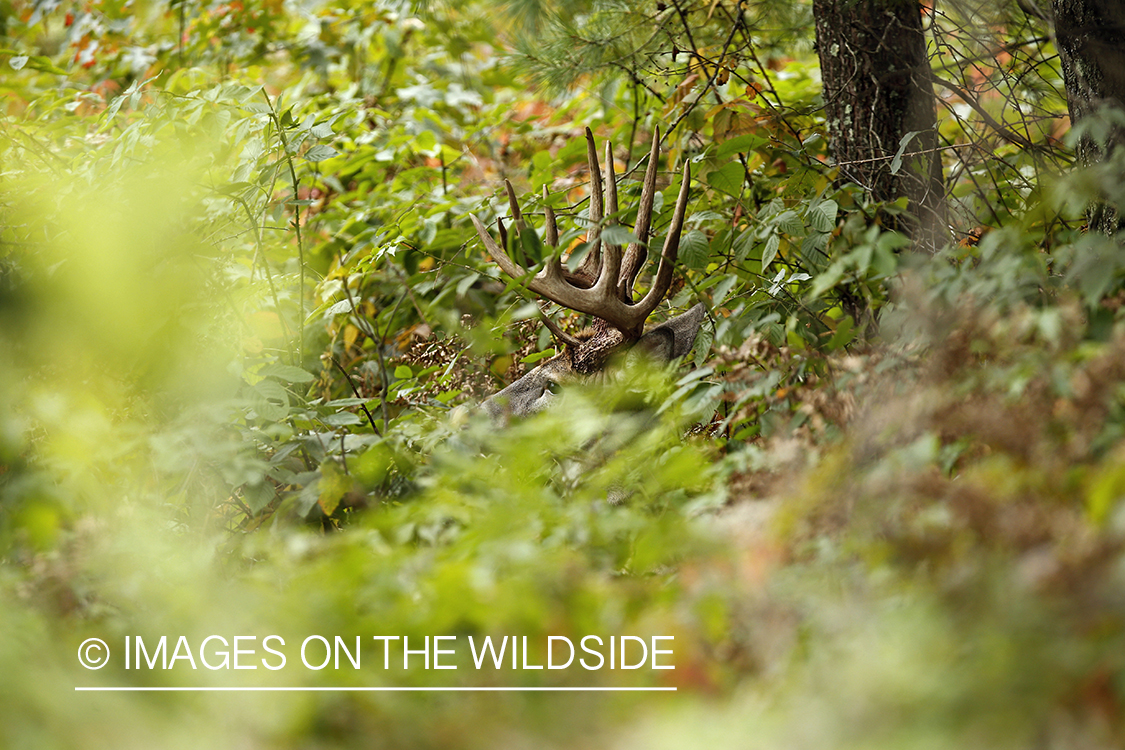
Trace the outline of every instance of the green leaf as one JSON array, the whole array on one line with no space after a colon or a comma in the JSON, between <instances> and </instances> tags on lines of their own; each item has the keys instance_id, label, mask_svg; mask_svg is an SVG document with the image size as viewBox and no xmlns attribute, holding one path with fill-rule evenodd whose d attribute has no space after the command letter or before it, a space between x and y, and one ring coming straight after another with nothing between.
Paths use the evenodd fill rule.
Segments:
<instances>
[{"instance_id":1,"label":"green leaf","mask_svg":"<svg viewBox=\"0 0 1125 750\"><path fill-rule=\"evenodd\" d=\"M337 154L336 150L329 146L322 144L318 144L309 149L304 155L305 160L312 162L319 162L331 158Z\"/></svg>"},{"instance_id":2,"label":"green leaf","mask_svg":"<svg viewBox=\"0 0 1125 750\"><path fill-rule=\"evenodd\" d=\"M384 443L377 443L353 460L349 461L350 468L361 481L368 485L377 485L383 482L391 470L394 464L394 451Z\"/></svg>"},{"instance_id":3,"label":"green leaf","mask_svg":"<svg viewBox=\"0 0 1125 750\"><path fill-rule=\"evenodd\" d=\"M318 494L317 501L325 515L331 515L338 507L340 502L350 489L352 483L349 477L341 472L333 461L329 460L321 464L320 469L321 476L317 485Z\"/></svg>"},{"instance_id":4,"label":"green leaf","mask_svg":"<svg viewBox=\"0 0 1125 750\"><path fill-rule=\"evenodd\" d=\"M692 230L681 237L679 255L686 267L693 269L704 269L709 261L709 243L705 234L697 230Z\"/></svg>"},{"instance_id":5,"label":"green leaf","mask_svg":"<svg viewBox=\"0 0 1125 750\"><path fill-rule=\"evenodd\" d=\"M256 514L264 508L275 498L276 494L273 485L267 482L260 482L256 484L247 484L242 489L242 500L252 514Z\"/></svg>"},{"instance_id":6,"label":"green leaf","mask_svg":"<svg viewBox=\"0 0 1125 750\"><path fill-rule=\"evenodd\" d=\"M877 241L877 246L880 250L891 251L909 246L910 240L906 236L898 232L892 231L881 233Z\"/></svg>"},{"instance_id":7,"label":"green leaf","mask_svg":"<svg viewBox=\"0 0 1125 750\"><path fill-rule=\"evenodd\" d=\"M30 56L22 54L17 54L14 50L8 49L0 49L0 54L6 54L10 56L9 61L9 66L15 70L20 70L26 66L34 70L60 75L67 75L67 71L56 66L52 61L50 57L39 55Z\"/></svg>"},{"instance_id":8,"label":"green leaf","mask_svg":"<svg viewBox=\"0 0 1125 750\"><path fill-rule=\"evenodd\" d=\"M890 171L892 175L896 175L901 168L902 160L905 150L908 145L913 138L918 135L921 131L910 131L903 136L900 141L899 147L890 164Z\"/></svg>"},{"instance_id":9,"label":"green leaf","mask_svg":"<svg viewBox=\"0 0 1125 750\"><path fill-rule=\"evenodd\" d=\"M280 421L288 416L290 403L287 391L274 380L263 380L251 387L250 394L251 406L260 418L274 422Z\"/></svg>"},{"instance_id":10,"label":"green leaf","mask_svg":"<svg viewBox=\"0 0 1125 750\"><path fill-rule=\"evenodd\" d=\"M837 350L843 348L855 338L854 321L851 316L845 316L838 323L834 334L827 344L828 350Z\"/></svg>"},{"instance_id":11,"label":"green leaf","mask_svg":"<svg viewBox=\"0 0 1125 750\"><path fill-rule=\"evenodd\" d=\"M762 268L763 274L776 257L780 246L780 236L772 233L766 242L762 257Z\"/></svg>"},{"instance_id":12,"label":"green leaf","mask_svg":"<svg viewBox=\"0 0 1125 750\"><path fill-rule=\"evenodd\" d=\"M436 138L433 132L425 129L414 138L410 145L412 150L416 153L431 152L437 144Z\"/></svg>"},{"instance_id":13,"label":"green leaf","mask_svg":"<svg viewBox=\"0 0 1125 750\"><path fill-rule=\"evenodd\" d=\"M723 302L730 291L739 279L735 274L730 273L717 284L712 292L712 302L713 306L718 306Z\"/></svg>"},{"instance_id":14,"label":"green leaf","mask_svg":"<svg viewBox=\"0 0 1125 750\"><path fill-rule=\"evenodd\" d=\"M410 379L414 377L412 369L407 364L402 364L395 368L394 374L395 378L401 380Z\"/></svg>"},{"instance_id":15,"label":"green leaf","mask_svg":"<svg viewBox=\"0 0 1125 750\"><path fill-rule=\"evenodd\" d=\"M587 241L572 250L565 262L566 267L573 273L577 270L586 256L593 248L594 243ZM560 240L560 245L566 244Z\"/></svg>"},{"instance_id":16,"label":"green leaf","mask_svg":"<svg viewBox=\"0 0 1125 750\"><path fill-rule=\"evenodd\" d=\"M710 222L715 222L726 225L728 217L723 214L716 211L706 210L694 212L687 220L687 223L694 227L702 226Z\"/></svg>"},{"instance_id":17,"label":"green leaf","mask_svg":"<svg viewBox=\"0 0 1125 750\"><path fill-rule=\"evenodd\" d=\"M601 232L601 239L608 244L622 246L639 241L635 234L625 227L618 225L611 225L603 228Z\"/></svg>"},{"instance_id":18,"label":"green leaf","mask_svg":"<svg viewBox=\"0 0 1125 750\"><path fill-rule=\"evenodd\" d=\"M525 268L530 269L542 262L544 256L543 243L534 229L530 226L517 224L508 234L508 251L510 257Z\"/></svg>"},{"instance_id":19,"label":"green leaf","mask_svg":"<svg viewBox=\"0 0 1125 750\"><path fill-rule=\"evenodd\" d=\"M344 299L333 304L324 311L325 317L331 317L339 314L350 313L354 308L354 304L352 300L348 299Z\"/></svg>"},{"instance_id":20,"label":"green leaf","mask_svg":"<svg viewBox=\"0 0 1125 750\"><path fill-rule=\"evenodd\" d=\"M766 139L760 136L752 134L745 134L727 140L722 143L715 152L717 157L721 159L726 158L739 153L747 153L754 150L767 143Z\"/></svg>"},{"instance_id":21,"label":"green leaf","mask_svg":"<svg viewBox=\"0 0 1125 750\"><path fill-rule=\"evenodd\" d=\"M833 287L842 279L845 269L845 265L842 259L836 261L825 271L814 278L807 299L814 300Z\"/></svg>"},{"instance_id":22,"label":"green leaf","mask_svg":"<svg viewBox=\"0 0 1125 750\"><path fill-rule=\"evenodd\" d=\"M802 234L805 229L805 225L794 210L786 210L774 219L780 231L790 235Z\"/></svg>"},{"instance_id":23,"label":"green leaf","mask_svg":"<svg viewBox=\"0 0 1125 750\"><path fill-rule=\"evenodd\" d=\"M458 297L463 297L471 286L480 278L480 274L476 272L471 272L459 281L456 286L456 293Z\"/></svg>"},{"instance_id":24,"label":"green leaf","mask_svg":"<svg viewBox=\"0 0 1125 750\"><path fill-rule=\"evenodd\" d=\"M732 161L721 168L708 174L706 178L708 183L715 189L730 195L738 195L741 191L745 177L745 170L740 162Z\"/></svg>"},{"instance_id":25,"label":"green leaf","mask_svg":"<svg viewBox=\"0 0 1125 750\"><path fill-rule=\"evenodd\" d=\"M326 415L321 420L327 425L333 427L337 427L362 424L363 420L355 413L347 411L342 411Z\"/></svg>"},{"instance_id":26,"label":"green leaf","mask_svg":"<svg viewBox=\"0 0 1125 750\"><path fill-rule=\"evenodd\" d=\"M838 208L837 203L833 200L823 200L809 207L808 218L813 229L819 232L831 232L836 227L836 219Z\"/></svg>"},{"instance_id":27,"label":"green leaf","mask_svg":"<svg viewBox=\"0 0 1125 750\"><path fill-rule=\"evenodd\" d=\"M744 231L736 238L733 247L735 258L740 262L746 260L755 246L756 230L752 228Z\"/></svg>"},{"instance_id":28,"label":"green leaf","mask_svg":"<svg viewBox=\"0 0 1125 750\"><path fill-rule=\"evenodd\" d=\"M294 366L279 364L269 364L259 370L258 375L264 378L275 378L284 382L297 383L305 383L315 381L315 376L303 369Z\"/></svg>"},{"instance_id":29,"label":"green leaf","mask_svg":"<svg viewBox=\"0 0 1125 750\"><path fill-rule=\"evenodd\" d=\"M520 359L520 362L524 364L533 364L549 357L554 357L557 353L555 349L547 349L542 351L532 353L527 356Z\"/></svg>"}]
</instances>

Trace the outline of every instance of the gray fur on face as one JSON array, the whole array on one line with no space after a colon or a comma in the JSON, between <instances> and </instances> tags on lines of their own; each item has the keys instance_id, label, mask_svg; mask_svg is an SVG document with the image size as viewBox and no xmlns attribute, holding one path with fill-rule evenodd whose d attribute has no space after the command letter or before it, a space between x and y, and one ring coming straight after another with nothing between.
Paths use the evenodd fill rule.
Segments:
<instances>
[{"instance_id":1,"label":"gray fur on face","mask_svg":"<svg viewBox=\"0 0 1125 750\"><path fill-rule=\"evenodd\" d=\"M560 354L531 370L521 378L484 401L482 405L485 411L495 420L500 420L513 415L523 417L539 412L548 407L555 397L558 387L572 373L569 358L566 354Z\"/></svg>"}]
</instances>

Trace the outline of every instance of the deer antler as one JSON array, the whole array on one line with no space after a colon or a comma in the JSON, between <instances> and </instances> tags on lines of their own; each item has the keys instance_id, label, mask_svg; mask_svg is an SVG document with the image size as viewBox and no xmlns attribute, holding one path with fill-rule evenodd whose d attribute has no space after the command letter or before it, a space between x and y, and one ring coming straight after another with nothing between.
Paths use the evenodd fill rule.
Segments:
<instances>
[{"instance_id":1,"label":"deer antler","mask_svg":"<svg viewBox=\"0 0 1125 750\"><path fill-rule=\"evenodd\" d=\"M604 208L611 218L618 210L617 185L611 150L607 143L607 175L603 205L602 181L592 132L587 128L586 133L592 188L589 217L595 235L591 240L593 246L578 271L572 273L564 267L558 254L545 260L544 267L527 282L530 290L567 308L601 318L633 341L641 336L645 321L667 293L671 282L685 216L690 184L690 164L685 161L682 183L653 284L640 301L634 301L633 287L638 273L647 258L647 241L651 226L659 148L659 131L654 133L634 231L637 240L625 248L601 241L600 230ZM501 219L497 220L501 240L499 245L476 216L470 215L478 234L491 256L507 275L518 279L529 275L529 271L513 261L506 251L507 232ZM518 232L529 231L523 219L511 184L505 181L512 216ZM553 211L545 206L547 243L553 245L557 243L558 232Z\"/></svg>"}]
</instances>

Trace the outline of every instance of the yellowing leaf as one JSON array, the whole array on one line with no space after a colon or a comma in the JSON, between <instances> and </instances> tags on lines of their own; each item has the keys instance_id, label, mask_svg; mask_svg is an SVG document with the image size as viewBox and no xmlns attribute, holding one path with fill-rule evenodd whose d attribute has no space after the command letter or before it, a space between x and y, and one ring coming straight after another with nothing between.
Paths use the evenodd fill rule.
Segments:
<instances>
[{"instance_id":1,"label":"yellowing leaf","mask_svg":"<svg viewBox=\"0 0 1125 750\"><path fill-rule=\"evenodd\" d=\"M330 516L337 508L341 500L351 488L351 479L341 472L334 462L326 461L320 467L321 477L318 482L318 503L325 514Z\"/></svg>"},{"instance_id":2,"label":"yellowing leaf","mask_svg":"<svg viewBox=\"0 0 1125 750\"><path fill-rule=\"evenodd\" d=\"M495 374L501 376L505 375L508 370L511 366L513 361L511 355L502 355L493 360L490 366L490 370Z\"/></svg>"}]
</instances>

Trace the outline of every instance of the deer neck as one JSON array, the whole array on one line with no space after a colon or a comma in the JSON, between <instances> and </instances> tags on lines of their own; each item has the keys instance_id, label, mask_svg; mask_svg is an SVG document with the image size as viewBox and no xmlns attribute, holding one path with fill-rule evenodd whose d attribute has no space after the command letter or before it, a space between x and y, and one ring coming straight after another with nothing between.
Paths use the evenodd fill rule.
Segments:
<instances>
[{"instance_id":1,"label":"deer neck","mask_svg":"<svg viewBox=\"0 0 1125 750\"><path fill-rule=\"evenodd\" d=\"M628 341L626 335L602 319L595 318L591 327L584 333L582 345L575 348L571 356L574 373L582 375L589 375L603 370L609 358Z\"/></svg>"}]
</instances>

